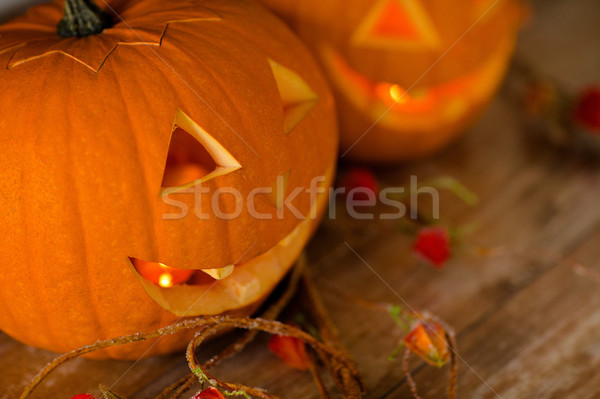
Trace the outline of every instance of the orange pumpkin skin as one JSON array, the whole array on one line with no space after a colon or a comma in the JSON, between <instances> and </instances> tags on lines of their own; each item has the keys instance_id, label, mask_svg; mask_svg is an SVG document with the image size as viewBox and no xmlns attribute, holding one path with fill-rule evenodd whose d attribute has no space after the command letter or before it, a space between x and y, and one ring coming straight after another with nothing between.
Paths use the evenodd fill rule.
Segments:
<instances>
[{"instance_id":1,"label":"orange pumpkin skin","mask_svg":"<svg viewBox=\"0 0 600 399\"><path fill-rule=\"evenodd\" d=\"M263 194L255 196L255 211L272 216L270 220L257 220L245 206L236 219L198 218L194 212L211 213L211 201L196 203L191 193L201 185L214 193L218 187L234 187L245 199L256 187L271 187L279 175L289 175L286 193L309 185L315 176L326 176L323 187L331 181L338 147L337 127L332 96L322 75L303 44L275 17L250 1L112 0L106 3L124 19L100 34L80 39L57 37L55 28L62 15L62 0L35 7L25 15L0 27L0 135L5 154L0 160L4 187L0 205L3 212L0 299L0 329L26 344L62 352L102 339L152 330L194 314L248 314L253 312L287 271L317 225L318 217L302 220L287 211L279 218L276 205ZM178 187L162 186L172 133L176 127L201 136L210 155L219 161L216 175ZM236 264L234 272L223 280L176 287L158 292L132 267L131 258L164 264L181 269L217 269ZM289 71L311 88L311 107L289 128L283 97L294 98L280 88L278 76ZM95 357L134 358L171 352L186 347L186 335L104 350ZM315 204L304 191L292 202L301 214L322 213L326 201L321 194ZM236 209L237 198L223 193L216 202L222 210ZM184 206L190 214L175 221L164 216L179 213ZM196 306L188 312L181 307L192 299ZM229 157L236 160L236 166L224 165Z\"/></svg>"},{"instance_id":2,"label":"orange pumpkin skin","mask_svg":"<svg viewBox=\"0 0 600 399\"><path fill-rule=\"evenodd\" d=\"M333 87L338 110L343 158L374 162L390 162L421 157L434 153L459 136L480 114L495 92L504 74L514 45L522 8L517 0L496 1L492 0L372 0L330 1L260 0L290 24L317 56Z\"/></svg>"}]
</instances>

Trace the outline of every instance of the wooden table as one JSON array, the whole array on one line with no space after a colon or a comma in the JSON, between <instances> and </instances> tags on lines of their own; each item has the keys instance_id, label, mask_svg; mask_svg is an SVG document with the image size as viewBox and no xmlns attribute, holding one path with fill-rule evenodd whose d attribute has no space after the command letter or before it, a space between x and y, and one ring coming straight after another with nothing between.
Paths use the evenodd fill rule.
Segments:
<instances>
[{"instance_id":1,"label":"wooden table","mask_svg":"<svg viewBox=\"0 0 600 399\"><path fill-rule=\"evenodd\" d=\"M446 320L456 330L460 357L459 398L600 398L600 281L576 275L570 264L575 260L600 273L600 164L532 142L523 131L515 105L504 89L469 135L436 158L377 171L380 178L388 184L405 185L413 173L422 181L440 175L451 175L478 193L481 205L471 209L446 192L441 195L441 213L444 221L455 226L477 224L478 230L466 238L461 250L443 270L434 270L409 254L412 237L399 230L397 221L351 221L346 218L325 222L307 252L332 317L342 333L343 341L358 363L368 388L367 398L407 398L411 397L399 361L387 361L401 334L387 315L377 314L341 300L323 282L372 300L408 304L415 309L428 309ZM516 57L554 78L571 93L600 78L600 3L596 0L542 0L535 2L535 17L522 34ZM130 398L149 398L188 371L183 355L179 354L136 362L76 360L57 370L32 397L37 398L68 398L78 392L97 392L98 382L114 386L114 390ZM308 374L287 368L266 349L267 336L262 336L243 353L214 372L225 380L262 386L283 397L308 399L318 397ZM0 398L15 398L31 376L55 355L49 352L27 347L0 333ZM446 387L447 367L441 371L417 361L410 363L423 398L443 398ZM497 248L494 256L483 257L470 254L469 248L478 246Z\"/></svg>"}]
</instances>

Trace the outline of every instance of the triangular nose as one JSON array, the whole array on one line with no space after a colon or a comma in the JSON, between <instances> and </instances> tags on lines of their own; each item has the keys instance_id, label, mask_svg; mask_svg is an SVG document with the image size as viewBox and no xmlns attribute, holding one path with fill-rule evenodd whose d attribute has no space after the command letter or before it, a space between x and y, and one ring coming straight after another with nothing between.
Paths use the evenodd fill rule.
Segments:
<instances>
[{"instance_id":1,"label":"triangular nose","mask_svg":"<svg viewBox=\"0 0 600 399\"><path fill-rule=\"evenodd\" d=\"M356 46L387 48L393 49L427 47L434 48L440 46L440 40L434 25L431 21L427 12L418 0L379 0L366 16L353 35L351 41Z\"/></svg>"}]
</instances>

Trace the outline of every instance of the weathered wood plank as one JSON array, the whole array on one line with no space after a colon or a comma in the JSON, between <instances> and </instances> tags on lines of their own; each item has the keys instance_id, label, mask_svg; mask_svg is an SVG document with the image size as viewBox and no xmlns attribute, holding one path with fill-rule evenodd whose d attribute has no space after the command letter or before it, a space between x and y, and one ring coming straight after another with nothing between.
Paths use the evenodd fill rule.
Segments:
<instances>
[{"instance_id":1,"label":"weathered wood plank","mask_svg":"<svg viewBox=\"0 0 600 399\"><path fill-rule=\"evenodd\" d=\"M537 278L526 288L518 292L476 327L459 335L460 354L474 371L463 364L459 380L459 391L462 397L497 398L490 387L503 398L597 398L600 393L600 378L595 371L600 365L599 343L600 339L600 282L579 276L564 262L558 262L547 272ZM422 369L416 379L422 388L424 396L435 398L443 394L443 382L440 378L440 373L431 369ZM572 258L589 265L597 265L597 260L600 255L600 232L572 254ZM390 397L405 397L408 393L407 388L403 386ZM483 384L482 379L490 386Z\"/></svg>"}]
</instances>

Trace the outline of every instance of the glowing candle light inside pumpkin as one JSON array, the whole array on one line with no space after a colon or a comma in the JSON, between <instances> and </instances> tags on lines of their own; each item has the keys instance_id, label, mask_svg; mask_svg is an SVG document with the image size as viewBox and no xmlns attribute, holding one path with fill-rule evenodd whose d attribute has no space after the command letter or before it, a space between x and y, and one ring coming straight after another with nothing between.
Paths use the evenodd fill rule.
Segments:
<instances>
[{"instance_id":1,"label":"glowing candle light inside pumpkin","mask_svg":"<svg viewBox=\"0 0 600 399\"><path fill-rule=\"evenodd\" d=\"M406 95L407 97L407 93L398 85L396 84L392 84L389 90L389 94L392 100L397 103L405 103L407 100Z\"/></svg>"},{"instance_id":2,"label":"glowing candle light inside pumpkin","mask_svg":"<svg viewBox=\"0 0 600 399\"><path fill-rule=\"evenodd\" d=\"M176 285L186 283L191 277L194 274L195 270L178 269L170 267L162 263L156 262L149 262L136 259L132 259L132 264L141 276L157 285L167 288Z\"/></svg>"},{"instance_id":3,"label":"glowing candle light inside pumpkin","mask_svg":"<svg viewBox=\"0 0 600 399\"><path fill-rule=\"evenodd\" d=\"M173 278L171 274L167 272L160 275L159 280L159 285L166 288L174 286L173 285Z\"/></svg>"},{"instance_id":4,"label":"glowing candle light inside pumpkin","mask_svg":"<svg viewBox=\"0 0 600 399\"><path fill-rule=\"evenodd\" d=\"M398 104L405 104L409 102L410 98L408 94L402 87L397 84L393 84L382 82L374 85L374 91L377 97L383 101L387 105L391 107Z\"/></svg>"},{"instance_id":5,"label":"glowing candle light inside pumpkin","mask_svg":"<svg viewBox=\"0 0 600 399\"><path fill-rule=\"evenodd\" d=\"M172 287L173 285L173 278L172 274L166 269L170 269L170 268L162 263L158 263L161 268L165 269L164 273L160 274L158 281L159 285L163 287Z\"/></svg>"}]
</instances>

